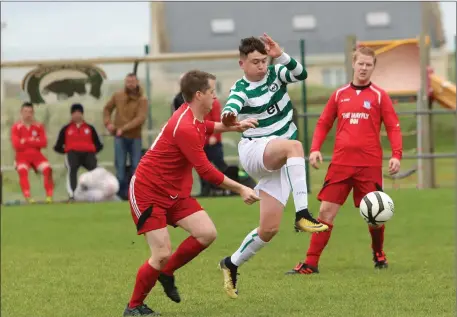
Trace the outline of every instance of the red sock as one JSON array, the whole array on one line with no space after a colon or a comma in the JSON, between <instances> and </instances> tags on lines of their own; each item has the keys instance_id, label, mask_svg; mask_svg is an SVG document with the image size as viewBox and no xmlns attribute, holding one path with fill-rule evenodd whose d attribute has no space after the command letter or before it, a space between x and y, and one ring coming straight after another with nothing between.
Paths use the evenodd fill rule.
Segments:
<instances>
[{"instance_id":1,"label":"red sock","mask_svg":"<svg viewBox=\"0 0 457 317\"><path fill-rule=\"evenodd\" d=\"M30 185L28 177L28 170L23 168L22 168L18 170L17 170L19 177L19 183L22 191L25 198L30 198Z\"/></svg>"},{"instance_id":2,"label":"red sock","mask_svg":"<svg viewBox=\"0 0 457 317\"><path fill-rule=\"evenodd\" d=\"M160 271L154 268L146 261L139 269L137 275L133 293L129 303L129 307L133 308L143 304L145 299L149 293L156 283L159 275Z\"/></svg>"},{"instance_id":3,"label":"red sock","mask_svg":"<svg viewBox=\"0 0 457 317\"><path fill-rule=\"evenodd\" d=\"M333 227L333 225L325 222L319 219L318 221L328 226L329 230L324 232L314 233L312 234L309 248L307 252L307 256L305 262L307 264L314 267L317 267L322 252L326 246L330 238Z\"/></svg>"},{"instance_id":4,"label":"red sock","mask_svg":"<svg viewBox=\"0 0 457 317\"><path fill-rule=\"evenodd\" d=\"M44 187L46 192L46 196L51 197L53 196L54 185L52 177L52 171L50 167L46 167L45 169L44 167L42 174L43 174L44 182Z\"/></svg>"},{"instance_id":5,"label":"red sock","mask_svg":"<svg viewBox=\"0 0 457 317\"><path fill-rule=\"evenodd\" d=\"M369 227L369 231L371 235L372 241L372 249L375 253L379 253L383 251L384 234L385 226L386 225L381 225L383 226L377 227L367 226Z\"/></svg>"},{"instance_id":6,"label":"red sock","mask_svg":"<svg viewBox=\"0 0 457 317\"><path fill-rule=\"evenodd\" d=\"M183 266L189 262L193 259L207 247L202 245L199 241L192 236L190 236L181 243L177 249L172 255L162 271L166 275L172 276L175 271Z\"/></svg>"}]
</instances>

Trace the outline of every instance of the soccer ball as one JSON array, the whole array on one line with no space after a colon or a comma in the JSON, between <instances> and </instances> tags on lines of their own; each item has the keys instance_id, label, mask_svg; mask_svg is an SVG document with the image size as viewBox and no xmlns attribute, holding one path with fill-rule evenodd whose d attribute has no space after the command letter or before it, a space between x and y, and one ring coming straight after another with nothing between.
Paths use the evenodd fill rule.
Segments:
<instances>
[{"instance_id":1,"label":"soccer ball","mask_svg":"<svg viewBox=\"0 0 457 317\"><path fill-rule=\"evenodd\" d=\"M360 204L360 214L368 224L375 225L383 224L384 223L391 219L394 213L394 204L392 200L386 193L379 191L375 191L367 194L362 200Z\"/></svg>"}]
</instances>

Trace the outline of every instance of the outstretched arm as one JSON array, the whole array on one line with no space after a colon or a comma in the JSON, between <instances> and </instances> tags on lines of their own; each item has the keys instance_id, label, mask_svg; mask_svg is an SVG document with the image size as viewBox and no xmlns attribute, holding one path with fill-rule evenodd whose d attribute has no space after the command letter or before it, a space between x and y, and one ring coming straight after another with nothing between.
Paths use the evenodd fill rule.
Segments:
<instances>
[{"instance_id":1,"label":"outstretched arm","mask_svg":"<svg viewBox=\"0 0 457 317\"><path fill-rule=\"evenodd\" d=\"M186 158L190 161L197 171L198 174L204 179L213 184L240 194L245 203L251 204L259 200L259 198L252 189L230 179L214 167L209 161L203 149L203 144L201 144L200 137L195 129L183 128L177 131L175 138L178 146Z\"/></svg>"},{"instance_id":2,"label":"outstretched arm","mask_svg":"<svg viewBox=\"0 0 457 317\"><path fill-rule=\"evenodd\" d=\"M270 57L275 58L278 64L274 66L275 72L280 80L285 84L292 83L305 80L307 77L307 73L303 66L297 61L286 53L282 51L280 47L271 37L266 34L264 34L261 38L265 45L267 53Z\"/></svg>"},{"instance_id":3,"label":"outstretched arm","mask_svg":"<svg viewBox=\"0 0 457 317\"><path fill-rule=\"evenodd\" d=\"M235 132L239 132L241 133L249 129L254 128L258 125L258 123L256 119L248 119L238 122L236 122L235 125L229 126L224 125L223 123L217 122L214 123L214 129L213 133Z\"/></svg>"}]
</instances>

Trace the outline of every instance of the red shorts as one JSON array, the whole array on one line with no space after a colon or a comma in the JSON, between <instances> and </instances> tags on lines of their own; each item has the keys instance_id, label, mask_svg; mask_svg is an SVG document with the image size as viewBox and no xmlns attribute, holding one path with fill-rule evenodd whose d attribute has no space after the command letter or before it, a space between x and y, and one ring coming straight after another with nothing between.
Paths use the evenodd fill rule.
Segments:
<instances>
[{"instance_id":1,"label":"red shorts","mask_svg":"<svg viewBox=\"0 0 457 317\"><path fill-rule=\"evenodd\" d=\"M323 187L318 195L318 201L325 201L342 205L344 204L352 188L353 190L353 198L355 207L359 207L360 202L365 195L373 191L378 191L382 190L383 179L382 174L382 167L356 167L330 164L329 168L326 175Z\"/></svg>"},{"instance_id":2,"label":"red shorts","mask_svg":"<svg viewBox=\"0 0 457 317\"><path fill-rule=\"evenodd\" d=\"M203 209L196 199L189 197L172 199L171 197L156 193L150 185L144 183L133 175L129 188L129 200L132 218L137 228L137 234L140 235L147 232L164 228L168 225L176 227L177 222Z\"/></svg>"},{"instance_id":3,"label":"red shorts","mask_svg":"<svg viewBox=\"0 0 457 317\"><path fill-rule=\"evenodd\" d=\"M18 170L24 168L28 170L28 169L33 168L36 172L40 169L38 168L43 168L46 166L44 165L49 166L49 163L47 159L41 152L37 152L36 154L24 156L20 156L16 157L15 164L16 169Z\"/></svg>"}]
</instances>

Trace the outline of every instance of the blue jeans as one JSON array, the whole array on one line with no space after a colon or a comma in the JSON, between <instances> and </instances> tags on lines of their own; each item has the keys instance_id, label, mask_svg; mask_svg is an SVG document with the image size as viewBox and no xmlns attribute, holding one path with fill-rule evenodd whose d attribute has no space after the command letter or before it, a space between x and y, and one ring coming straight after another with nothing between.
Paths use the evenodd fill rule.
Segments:
<instances>
[{"instance_id":1,"label":"blue jeans","mask_svg":"<svg viewBox=\"0 0 457 317\"><path fill-rule=\"evenodd\" d=\"M116 176L119 182L119 191L118 195L122 198L127 198L128 190L128 181L126 173L126 166L127 154L129 154L131 163L132 173L135 171L141 158L142 152L142 142L141 138L134 138L134 139L122 137L115 137L114 152L115 150L115 160Z\"/></svg>"}]
</instances>

